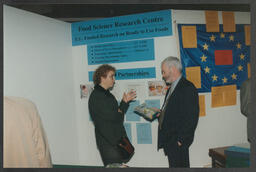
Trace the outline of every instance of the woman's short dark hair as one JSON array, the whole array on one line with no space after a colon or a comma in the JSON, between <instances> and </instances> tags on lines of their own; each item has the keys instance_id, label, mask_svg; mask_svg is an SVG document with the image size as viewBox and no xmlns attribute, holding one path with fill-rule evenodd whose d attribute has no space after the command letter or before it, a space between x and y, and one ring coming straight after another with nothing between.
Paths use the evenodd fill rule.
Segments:
<instances>
[{"instance_id":1,"label":"woman's short dark hair","mask_svg":"<svg viewBox=\"0 0 256 172\"><path fill-rule=\"evenodd\" d=\"M96 70L93 75L93 81L95 85L100 84L101 82L101 77L102 77L106 78L109 71L113 71L115 74L116 70L113 66L106 64L102 64L104 65L99 66Z\"/></svg>"}]
</instances>

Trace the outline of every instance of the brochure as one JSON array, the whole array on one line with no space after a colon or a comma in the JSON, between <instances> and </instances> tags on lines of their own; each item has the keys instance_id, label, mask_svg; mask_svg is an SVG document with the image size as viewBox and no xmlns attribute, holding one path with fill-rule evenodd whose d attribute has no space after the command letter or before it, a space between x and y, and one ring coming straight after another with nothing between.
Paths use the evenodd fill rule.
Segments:
<instances>
[{"instance_id":1,"label":"brochure","mask_svg":"<svg viewBox=\"0 0 256 172\"><path fill-rule=\"evenodd\" d=\"M134 110L135 113L143 117L147 120L152 121L157 118L157 114L160 112L155 109L151 107L148 107L146 103L144 103L140 105L135 107Z\"/></svg>"}]
</instances>

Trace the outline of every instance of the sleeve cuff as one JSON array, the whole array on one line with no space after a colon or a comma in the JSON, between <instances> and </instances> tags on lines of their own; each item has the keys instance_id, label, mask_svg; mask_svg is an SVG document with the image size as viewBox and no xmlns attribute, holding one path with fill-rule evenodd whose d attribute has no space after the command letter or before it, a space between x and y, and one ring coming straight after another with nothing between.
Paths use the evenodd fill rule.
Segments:
<instances>
[{"instance_id":1,"label":"sleeve cuff","mask_svg":"<svg viewBox=\"0 0 256 172\"><path fill-rule=\"evenodd\" d=\"M126 113L127 109L128 111L129 103L126 103L122 100L120 103L120 107L119 105L120 110L124 113Z\"/></svg>"}]
</instances>

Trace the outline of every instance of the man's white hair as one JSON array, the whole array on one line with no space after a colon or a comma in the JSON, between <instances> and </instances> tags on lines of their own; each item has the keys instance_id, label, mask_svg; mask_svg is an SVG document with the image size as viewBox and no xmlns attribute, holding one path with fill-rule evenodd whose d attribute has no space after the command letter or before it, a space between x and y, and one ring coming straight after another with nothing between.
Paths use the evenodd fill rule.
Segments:
<instances>
[{"instance_id":1,"label":"man's white hair","mask_svg":"<svg viewBox=\"0 0 256 172\"><path fill-rule=\"evenodd\" d=\"M165 64L171 69L172 66L176 67L181 73L182 71L182 66L180 60L176 57L170 56L166 58L162 61L161 65Z\"/></svg>"}]
</instances>

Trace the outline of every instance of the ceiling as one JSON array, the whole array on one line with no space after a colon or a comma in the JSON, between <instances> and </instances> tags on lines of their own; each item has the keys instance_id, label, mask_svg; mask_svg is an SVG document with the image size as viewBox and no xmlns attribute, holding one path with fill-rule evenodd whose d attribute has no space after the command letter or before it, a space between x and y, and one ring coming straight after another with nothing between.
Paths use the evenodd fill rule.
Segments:
<instances>
[{"instance_id":1,"label":"ceiling","mask_svg":"<svg viewBox=\"0 0 256 172\"><path fill-rule=\"evenodd\" d=\"M198 5L194 4L21 4L15 3L17 4L7 4L7 5L35 13L53 18L63 21L68 22L74 22L88 20L98 18L119 16L124 15L140 13L160 10L167 9L194 10L206 10L229 11L236 11L249 12L251 7L247 4L216 4L212 5L206 4L202 4Z\"/></svg>"}]
</instances>

